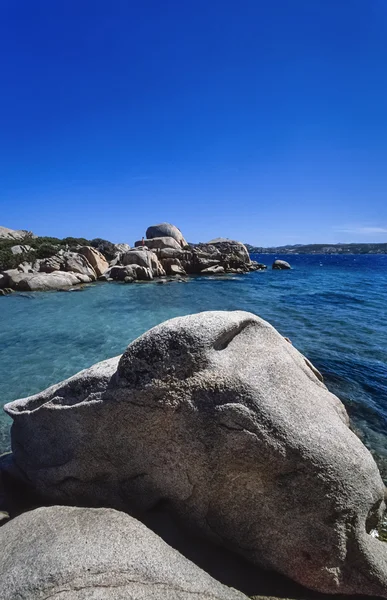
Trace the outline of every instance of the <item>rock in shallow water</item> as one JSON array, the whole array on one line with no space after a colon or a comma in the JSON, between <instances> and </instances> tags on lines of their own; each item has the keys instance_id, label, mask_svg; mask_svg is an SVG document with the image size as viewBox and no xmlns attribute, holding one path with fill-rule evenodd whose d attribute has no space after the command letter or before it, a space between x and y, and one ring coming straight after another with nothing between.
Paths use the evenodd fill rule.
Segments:
<instances>
[{"instance_id":1,"label":"rock in shallow water","mask_svg":"<svg viewBox=\"0 0 387 600\"><path fill-rule=\"evenodd\" d=\"M2 600L45 600L51 598L62 600L192 600L246 600L244 595L221 584L170 547L142 524L126 514L109 509L87 509L55 506L48 508L41 508L21 515L0 529L0 596Z\"/></svg>"},{"instance_id":2,"label":"rock in shallow water","mask_svg":"<svg viewBox=\"0 0 387 600\"><path fill-rule=\"evenodd\" d=\"M275 260L272 265L272 269L275 270L290 270L291 268L290 264L288 262L281 260Z\"/></svg>"},{"instance_id":3,"label":"rock in shallow water","mask_svg":"<svg viewBox=\"0 0 387 600\"><path fill-rule=\"evenodd\" d=\"M102 362L70 379L35 396L6 405L6 410L14 420L12 439L15 462L42 495L54 501L106 505L127 510L147 511L162 502L194 531L239 553L254 563L283 573L309 588L332 593L365 593L387 597L387 549L367 533L376 526L384 506L384 486L370 453L348 427L348 418L340 400L328 391L303 356L269 324L250 313L236 312L210 312L174 319L157 326L130 344L122 357Z\"/></svg>"}]
</instances>

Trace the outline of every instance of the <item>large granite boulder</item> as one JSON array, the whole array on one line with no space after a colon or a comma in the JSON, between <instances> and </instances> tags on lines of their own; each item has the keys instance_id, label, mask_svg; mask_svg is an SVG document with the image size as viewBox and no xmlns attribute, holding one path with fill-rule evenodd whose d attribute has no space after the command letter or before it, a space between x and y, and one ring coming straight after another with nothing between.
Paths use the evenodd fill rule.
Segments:
<instances>
[{"instance_id":1,"label":"large granite boulder","mask_svg":"<svg viewBox=\"0 0 387 600\"><path fill-rule=\"evenodd\" d=\"M180 247L186 246L187 242L179 229L175 226L169 223L161 223L161 224L150 226L146 231L146 238L149 239L164 237L171 237L177 241Z\"/></svg>"},{"instance_id":2,"label":"large granite boulder","mask_svg":"<svg viewBox=\"0 0 387 600\"><path fill-rule=\"evenodd\" d=\"M91 277L85 274L59 271L55 271L50 273L21 273L13 274L9 279L9 286L18 291L42 291L55 290L74 286L80 283L88 283L92 281Z\"/></svg>"},{"instance_id":3,"label":"large granite boulder","mask_svg":"<svg viewBox=\"0 0 387 600\"><path fill-rule=\"evenodd\" d=\"M243 243L225 238L217 238L207 243L213 246L229 261L234 263L236 262L248 265L250 262L250 256L246 247Z\"/></svg>"},{"instance_id":4,"label":"large granite boulder","mask_svg":"<svg viewBox=\"0 0 387 600\"><path fill-rule=\"evenodd\" d=\"M84 246L79 248L78 252L84 256L85 256L88 261L95 272L97 277L99 277L105 273L109 266L109 264L105 257L95 248L91 246Z\"/></svg>"},{"instance_id":5,"label":"large granite boulder","mask_svg":"<svg viewBox=\"0 0 387 600\"><path fill-rule=\"evenodd\" d=\"M130 245L129 245L125 243L117 243L119 244L115 244L115 250L116 254L122 254L129 251L131 249Z\"/></svg>"},{"instance_id":6,"label":"large granite boulder","mask_svg":"<svg viewBox=\"0 0 387 600\"><path fill-rule=\"evenodd\" d=\"M63 600L146 600L247 600L244 595L219 583L168 545L160 538L142 524L128 515L111 509L93 509L53 506L24 513L0 528L0 596L2 600L41 600L51 598Z\"/></svg>"},{"instance_id":7,"label":"large granite boulder","mask_svg":"<svg viewBox=\"0 0 387 600\"><path fill-rule=\"evenodd\" d=\"M180 260L177 258L166 258L161 260L162 265L167 275L186 275L186 273L182 265Z\"/></svg>"},{"instance_id":8,"label":"large granite boulder","mask_svg":"<svg viewBox=\"0 0 387 600\"><path fill-rule=\"evenodd\" d=\"M236 551L255 564L281 572L307 587L327 593L368 594L387 598L387 547L371 535L383 513L385 488L372 456L349 427L347 414L340 400L326 389L317 370L268 323L247 312L210 312L173 319L152 329L130 344L122 357L103 362L39 394L6 405L5 410L13 418L12 439L13 457L21 475L50 501L103 505L143 512L162 504L198 534Z\"/></svg>"},{"instance_id":9,"label":"large granite boulder","mask_svg":"<svg viewBox=\"0 0 387 600\"><path fill-rule=\"evenodd\" d=\"M40 260L37 266L39 271L45 273L51 273L55 271L62 271L76 273L88 276L90 281L94 281L96 278L96 273L85 256L77 252L67 251L61 251L58 253L45 259Z\"/></svg>"},{"instance_id":10,"label":"large granite boulder","mask_svg":"<svg viewBox=\"0 0 387 600\"><path fill-rule=\"evenodd\" d=\"M163 267L155 253L147 249L139 248L140 249L131 250L127 252L121 256L121 261L124 266L129 265L138 265L145 268L150 270L154 276L165 276L165 271Z\"/></svg>"},{"instance_id":11,"label":"large granite boulder","mask_svg":"<svg viewBox=\"0 0 387 600\"><path fill-rule=\"evenodd\" d=\"M179 250L181 249L181 245L172 237L156 237L152 239L147 239L143 241L141 240L135 242L135 247L140 247L144 245L148 248L152 250L159 250L163 249L168 248Z\"/></svg>"}]
</instances>

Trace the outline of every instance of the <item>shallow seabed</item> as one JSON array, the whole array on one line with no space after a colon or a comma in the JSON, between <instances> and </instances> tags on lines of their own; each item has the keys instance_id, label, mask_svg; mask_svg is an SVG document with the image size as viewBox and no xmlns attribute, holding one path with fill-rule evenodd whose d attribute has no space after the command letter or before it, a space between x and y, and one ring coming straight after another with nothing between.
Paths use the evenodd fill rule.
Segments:
<instances>
[{"instance_id":1,"label":"shallow seabed","mask_svg":"<svg viewBox=\"0 0 387 600\"><path fill-rule=\"evenodd\" d=\"M200 277L188 279L187 283L175 282L162 285L155 282L130 284L97 283L77 292L22 293L0 298L0 404L35 393L101 360L122 353L129 342L151 327L169 318L205 310L247 310L267 319L321 370L329 388L344 401L356 428L377 458L386 480L387 472L387 256L354 255L340 256L293 255L288 257L276 256L290 261L294 268L290 271L270 271L222 278ZM9 418L0 414L0 453L9 449ZM270 266L274 257L269 255L252 257Z\"/></svg>"}]
</instances>

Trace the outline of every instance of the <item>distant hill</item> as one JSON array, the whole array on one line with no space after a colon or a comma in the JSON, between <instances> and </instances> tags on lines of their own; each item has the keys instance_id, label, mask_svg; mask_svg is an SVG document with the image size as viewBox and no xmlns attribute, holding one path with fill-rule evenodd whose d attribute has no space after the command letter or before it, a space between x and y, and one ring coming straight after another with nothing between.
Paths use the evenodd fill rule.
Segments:
<instances>
[{"instance_id":1,"label":"distant hill","mask_svg":"<svg viewBox=\"0 0 387 600\"><path fill-rule=\"evenodd\" d=\"M250 254L387 254L387 243L356 243L344 244L341 243L337 244L321 244L291 245L266 248L253 246L249 244L245 244Z\"/></svg>"}]
</instances>

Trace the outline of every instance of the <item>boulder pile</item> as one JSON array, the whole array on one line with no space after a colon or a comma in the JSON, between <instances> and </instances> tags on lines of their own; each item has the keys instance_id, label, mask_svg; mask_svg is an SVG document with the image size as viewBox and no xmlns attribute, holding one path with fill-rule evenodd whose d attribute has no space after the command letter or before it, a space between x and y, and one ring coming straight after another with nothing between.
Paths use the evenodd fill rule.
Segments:
<instances>
[{"instance_id":1,"label":"boulder pile","mask_svg":"<svg viewBox=\"0 0 387 600\"><path fill-rule=\"evenodd\" d=\"M30 252L31 248L27 245L12 246L12 253L20 256L21 261L17 268L3 271L0 275L0 289L11 289L19 291L33 291L65 289L80 283L89 283L99 279L105 281L120 281L128 283L163 277L180 277L193 274L218 275L229 273L241 274L266 268L264 265L251 261L247 249L242 243L222 238L217 239L205 244L188 244L178 228L168 223L148 227L145 238L136 242L134 249L126 244L116 244L100 239L94 240L95 246L78 246L60 250L50 258L37 259L30 262L23 262L23 253Z\"/></svg>"},{"instance_id":2,"label":"boulder pile","mask_svg":"<svg viewBox=\"0 0 387 600\"><path fill-rule=\"evenodd\" d=\"M359 594L387 598L387 546L376 537L385 508L385 488L372 456L351 429L343 403L327 389L318 370L267 322L250 313L214 311L176 318L160 324L130 344L122 356L106 360L36 395L7 404L4 409L13 420L12 435L13 456L8 472L43 503L116 509L146 522L149 515L160 509L177 521L180 529L227 550L258 569L272 570L310 589L332 594ZM49 598L49 585L60 598L190 598L194 592L199 598L239 598L236 592L222 588L185 561L130 518L114 511L53 508L22 515L2 527L0 541L0 598ZM119 595L76 595L74 590L110 587Z\"/></svg>"}]
</instances>

